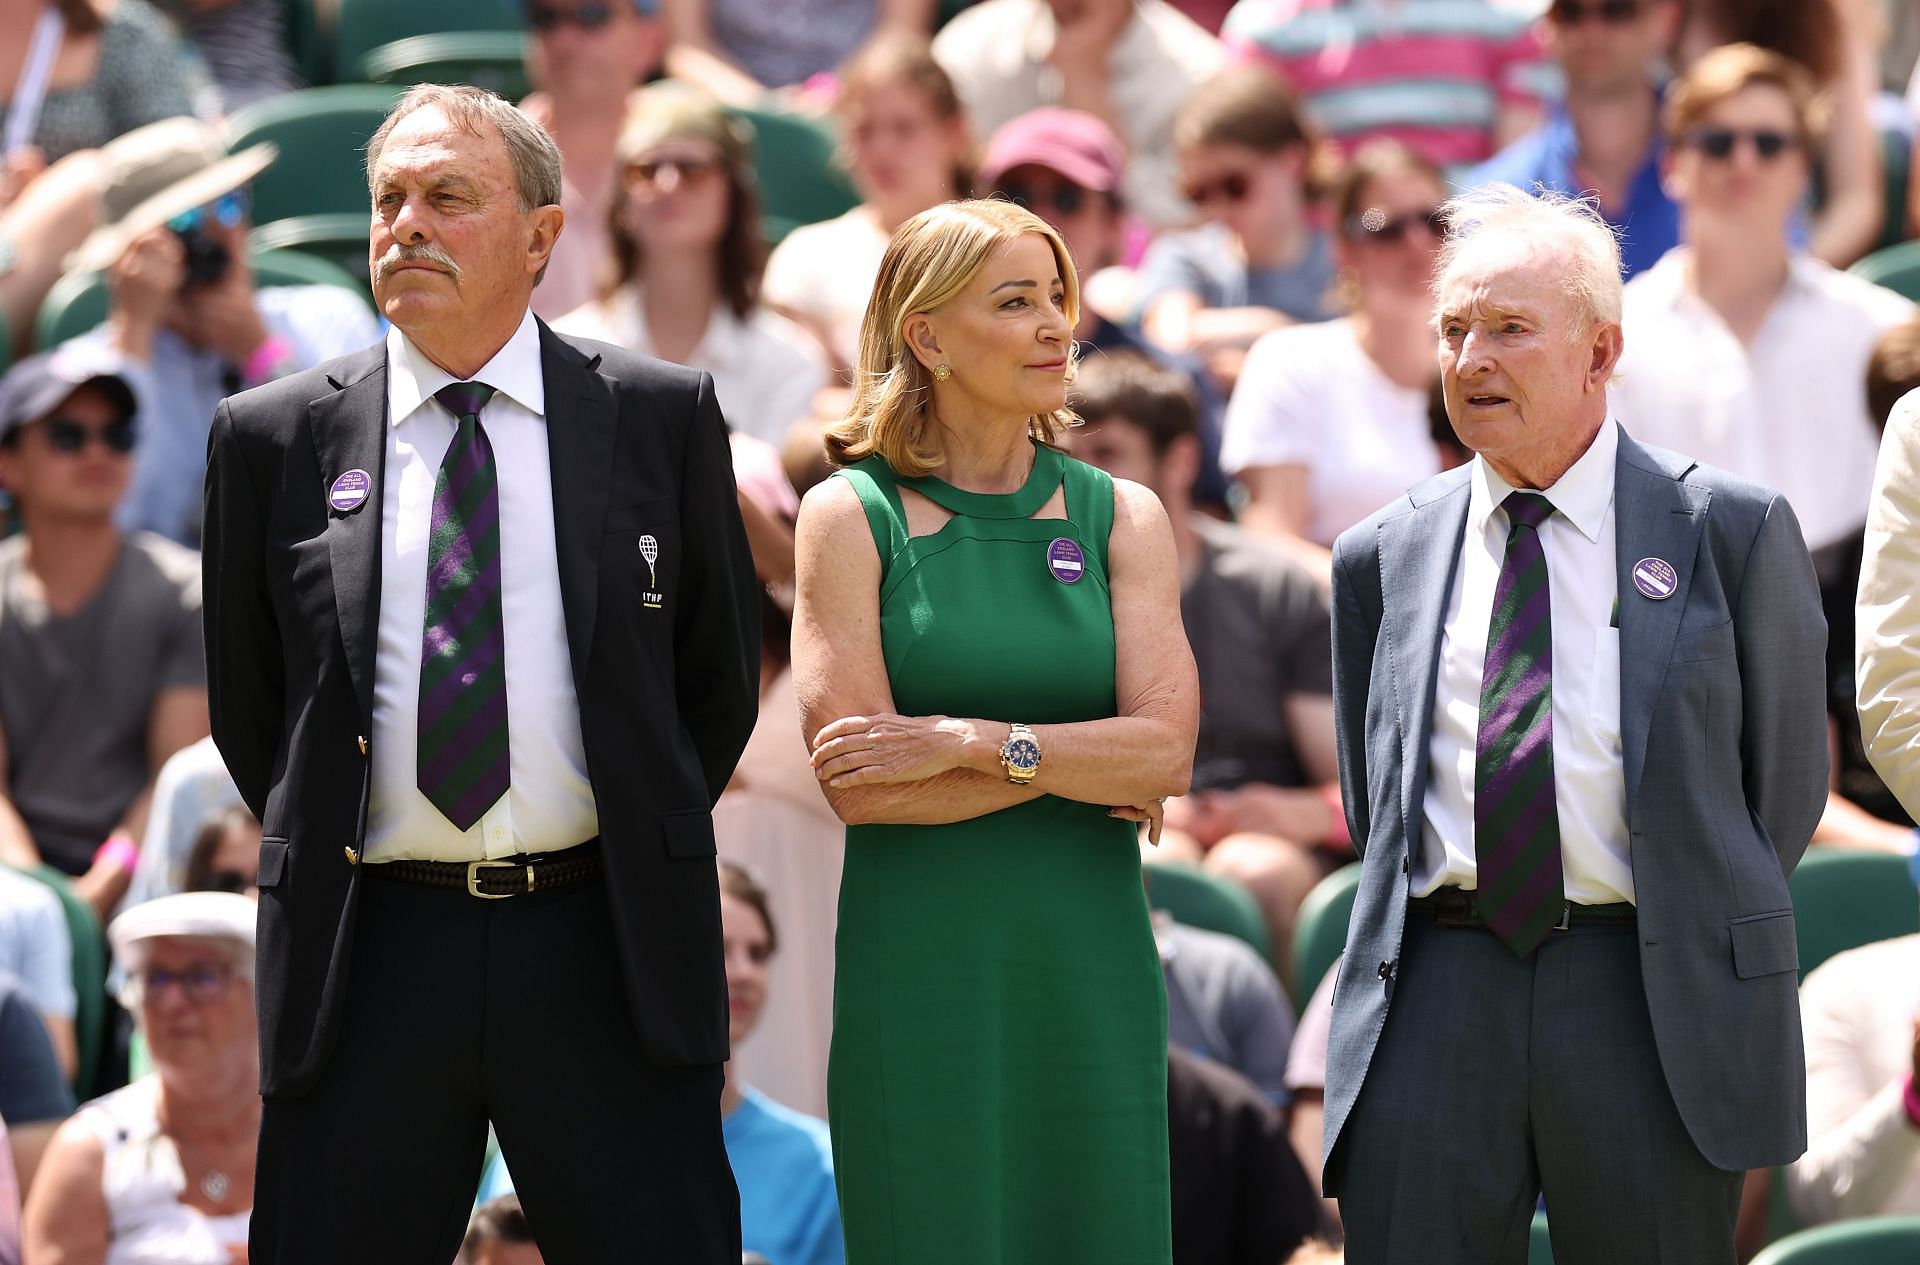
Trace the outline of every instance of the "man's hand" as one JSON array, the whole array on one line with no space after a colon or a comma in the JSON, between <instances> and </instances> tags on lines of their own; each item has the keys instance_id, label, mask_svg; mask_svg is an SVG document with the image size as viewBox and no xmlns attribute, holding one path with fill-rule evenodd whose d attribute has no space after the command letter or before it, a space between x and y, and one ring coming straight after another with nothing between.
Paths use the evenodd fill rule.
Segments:
<instances>
[{"instance_id":1,"label":"man's hand","mask_svg":"<svg viewBox=\"0 0 1920 1265\"><path fill-rule=\"evenodd\" d=\"M186 290L176 311L175 332L189 343L213 351L235 369L243 368L270 336L256 308L253 278L245 260L236 254L227 273L219 282Z\"/></svg>"},{"instance_id":2,"label":"man's hand","mask_svg":"<svg viewBox=\"0 0 1920 1265\"><path fill-rule=\"evenodd\" d=\"M186 278L185 250L177 236L164 226L145 233L131 243L108 272L111 297L110 317L118 350L144 363L151 362L153 335L170 321Z\"/></svg>"}]
</instances>

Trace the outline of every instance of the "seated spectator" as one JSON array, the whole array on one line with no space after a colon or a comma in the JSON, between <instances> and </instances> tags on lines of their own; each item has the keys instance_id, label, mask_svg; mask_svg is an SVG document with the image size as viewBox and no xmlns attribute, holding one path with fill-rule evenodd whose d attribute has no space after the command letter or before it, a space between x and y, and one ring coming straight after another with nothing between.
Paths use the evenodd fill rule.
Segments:
<instances>
[{"instance_id":1,"label":"seated spectator","mask_svg":"<svg viewBox=\"0 0 1920 1265\"><path fill-rule=\"evenodd\" d=\"M1326 236L1309 222L1309 202L1321 179L1315 170L1317 142L1286 86L1263 67L1248 65L1227 69L1199 87L1182 110L1174 126L1185 193L1210 223L1190 232L1162 234L1149 248L1140 266L1139 299L1144 304L1143 329L1150 341L1169 351L1200 356L1223 391L1230 391L1249 347L1263 334L1297 321L1319 321L1333 317L1334 262Z\"/></svg>"},{"instance_id":2,"label":"seated spectator","mask_svg":"<svg viewBox=\"0 0 1920 1265\"><path fill-rule=\"evenodd\" d=\"M33 1186L46 1148L62 1122L73 1113L75 1099L36 1006L17 977L0 969L0 1070L0 1121L6 1122L7 1155L22 1196Z\"/></svg>"},{"instance_id":3,"label":"seated spectator","mask_svg":"<svg viewBox=\"0 0 1920 1265\"><path fill-rule=\"evenodd\" d=\"M192 113L201 67L165 17L146 0L118 0L110 5L90 0L50 0L41 4L8 4L0 16L0 83L11 87L4 105L7 133L0 140L0 161L16 181L73 152L100 148L116 137L158 120Z\"/></svg>"},{"instance_id":4,"label":"seated spectator","mask_svg":"<svg viewBox=\"0 0 1920 1265\"><path fill-rule=\"evenodd\" d=\"M547 128L561 151L564 228L531 301L535 313L549 321L592 300L598 294L611 261L609 215L620 171L616 152L632 91L654 75L662 61L666 30L657 15L657 0L529 0L526 68L535 91L520 104L523 111Z\"/></svg>"},{"instance_id":5,"label":"seated spectator","mask_svg":"<svg viewBox=\"0 0 1920 1265\"><path fill-rule=\"evenodd\" d=\"M509 1193L488 1200L476 1210L463 1240L456 1265L545 1265L517 1195Z\"/></svg>"},{"instance_id":6,"label":"seated spectator","mask_svg":"<svg viewBox=\"0 0 1920 1265\"><path fill-rule=\"evenodd\" d=\"M193 45L212 80L220 113L229 116L242 108L303 86L290 54L287 35L286 8L279 0L159 0L159 6Z\"/></svg>"},{"instance_id":7,"label":"seated spectator","mask_svg":"<svg viewBox=\"0 0 1920 1265\"><path fill-rule=\"evenodd\" d=\"M667 52L667 71L676 78L702 87L731 106L761 105L770 90L804 87L811 77L830 73L869 38L899 36L925 40L932 31L934 0L786 0L774 5L761 0L662 0L671 40Z\"/></svg>"},{"instance_id":8,"label":"seated spectator","mask_svg":"<svg viewBox=\"0 0 1920 1265\"><path fill-rule=\"evenodd\" d=\"M1920 1056L1920 935L1910 935L1842 952L1809 973L1800 989L1807 1063L1808 1149L1787 1172L1787 1192L1795 1217L1809 1225L1865 1216L1920 1214Z\"/></svg>"},{"instance_id":9,"label":"seated spectator","mask_svg":"<svg viewBox=\"0 0 1920 1265\"><path fill-rule=\"evenodd\" d=\"M1442 169L1480 162L1537 126L1554 81L1529 14L1488 0L1403 0L1389 5L1366 0L1238 0L1222 26L1222 40L1236 57L1258 60L1275 68L1300 96L1323 131L1349 155L1370 138L1384 136L1399 140Z\"/></svg>"},{"instance_id":10,"label":"seated spectator","mask_svg":"<svg viewBox=\"0 0 1920 1265\"><path fill-rule=\"evenodd\" d=\"M794 229L768 257L762 298L812 331L827 346L836 368L844 370L857 362L859 329L884 250L893 231L908 218L941 202L968 195L971 185L969 132L959 96L924 40L890 36L865 46L840 72L834 109L843 135L843 157L862 204L835 219Z\"/></svg>"},{"instance_id":11,"label":"seated spectator","mask_svg":"<svg viewBox=\"0 0 1920 1265\"><path fill-rule=\"evenodd\" d=\"M1339 810L1330 673L1329 613L1324 593L1304 567L1268 542L1191 511L1187 491L1198 461L1193 400L1180 376L1134 357L1090 358L1075 384L1075 406L1087 424L1073 439L1076 457L1155 491L1168 511L1182 578L1181 613L1193 651L1204 700L1189 794L1168 801L1163 848L1247 886L1260 902L1277 955L1284 961L1298 904L1344 851L1344 818Z\"/></svg>"},{"instance_id":12,"label":"seated spectator","mask_svg":"<svg viewBox=\"0 0 1920 1265\"><path fill-rule=\"evenodd\" d=\"M112 517L128 486L136 422L133 392L118 361L104 348L83 343L20 362L0 383L0 479L18 507L25 530L0 544L0 769L0 861L27 869L42 861L78 879L75 889L102 915L113 908L127 887L145 825L153 779L172 753L208 734L198 555L150 534L121 535Z\"/></svg>"},{"instance_id":13,"label":"seated spectator","mask_svg":"<svg viewBox=\"0 0 1920 1265\"><path fill-rule=\"evenodd\" d=\"M1682 0L1556 0L1548 9L1544 26L1548 45L1566 84L1563 99L1549 107L1545 123L1474 170L1463 182L1469 186L1502 181L1532 193L1540 188L1573 197L1595 195L1598 208L1619 236L1624 274L1628 278L1652 265L1679 241L1678 209L1660 183L1665 151L1660 115L1665 53L1673 42L1681 15Z\"/></svg>"},{"instance_id":14,"label":"seated spectator","mask_svg":"<svg viewBox=\"0 0 1920 1265\"><path fill-rule=\"evenodd\" d=\"M1711 50L1734 43L1750 43L1783 56L1804 68L1828 115L1817 135L1811 132L1801 161L1817 172L1821 199L1810 226L1795 218L1790 227L1796 245L1804 245L1814 257L1842 269L1872 249L1881 232L1884 214L1880 141L1871 114L1876 81L1873 42L1854 4L1838 0L1690 0L1672 60L1682 75Z\"/></svg>"},{"instance_id":15,"label":"seated spectator","mask_svg":"<svg viewBox=\"0 0 1920 1265\"><path fill-rule=\"evenodd\" d=\"M257 902L259 898L258 882L261 824L244 805L233 805L217 811L207 819L195 836L186 871L186 890L190 892L219 892L241 894Z\"/></svg>"},{"instance_id":16,"label":"seated spectator","mask_svg":"<svg viewBox=\"0 0 1920 1265\"><path fill-rule=\"evenodd\" d=\"M76 1006L70 934L62 906L53 890L0 864L0 971L12 975L38 1010L56 1050L63 1073L72 1080L77 1066L74 1026Z\"/></svg>"},{"instance_id":17,"label":"seated spectator","mask_svg":"<svg viewBox=\"0 0 1920 1265\"><path fill-rule=\"evenodd\" d=\"M1163 0L983 0L957 14L935 37L934 52L953 80L975 127L987 134L1019 115L1048 104L1081 110L1101 118L1125 141L1129 158L1126 192L1129 207L1158 228L1186 222L1191 210L1177 191L1173 130L1175 116L1191 92L1224 64L1224 53L1217 40Z\"/></svg>"},{"instance_id":18,"label":"seated spectator","mask_svg":"<svg viewBox=\"0 0 1920 1265\"><path fill-rule=\"evenodd\" d=\"M1171 1187L1173 1259L1181 1265L1267 1265L1281 1260L1319 1230L1318 1201L1288 1143L1285 1119L1248 1080L1221 1064L1193 1056L1177 1046L1169 1049L1169 1171Z\"/></svg>"},{"instance_id":19,"label":"seated spectator","mask_svg":"<svg viewBox=\"0 0 1920 1265\"><path fill-rule=\"evenodd\" d=\"M750 131L708 95L673 84L659 84L636 93L619 149L621 173L611 212L614 269L600 298L554 321L558 331L608 342L711 373L720 409L732 430L776 444L810 411L813 395L827 383L828 369L821 348L807 332L758 303L764 257Z\"/></svg>"},{"instance_id":20,"label":"seated spectator","mask_svg":"<svg viewBox=\"0 0 1920 1265\"><path fill-rule=\"evenodd\" d=\"M1340 962L1336 959L1301 1009L1285 1073L1285 1082L1291 1104L1289 1130L1294 1150L1316 1193L1321 1189L1324 1152L1324 1111L1326 1070L1333 997ZM1329 1198L1323 1201L1323 1215L1330 1225L1339 1225L1337 1202Z\"/></svg>"},{"instance_id":21,"label":"seated spectator","mask_svg":"<svg viewBox=\"0 0 1920 1265\"><path fill-rule=\"evenodd\" d=\"M121 995L151 1053L156 1071L85 1106L55 1134L27 1198L24 1229L28 1260L141 1262L147 1265L226 1265L243 1256L254 1186L255 1155L261 1111L253 988L255 905L241 896L191 892L135 907L114 920L107 934L127 978Z\"/></svg>"},{"instance_id":22,"label":"seated spectator","mask_svg":"<svg viewBox=\"0 0 1920 1265\"><path fill-rule=\"evenodd\" d=\"M1429 284L1444 229L1437 215L1446 190L1432 165L1399 143L1382 139L1365 147L1352 159L1335 193L1336 255L1351 298L1351 314L1342 319L1278 330L1254 344L1226 412L1221 466L1247 490L1242 524L1282 542L1325 580L1330 564L1329 548L1338 534L1440 468L1428 421L1428 387L1437 375Z\"/></svg>"},{"instance_id":23,"label":"seated spectator","mask_svg":"<svg viewBox=\"0 0 1920 1265\"><path fill-rule=\"evenodd\" d=\"M240 803L238 792L210 735L181 749L164 763L156 780L135 871L121 908L187 890L187 863L201 825L219 809Z\"/></svg>"},{"instance_id":24,"label":"seated spectator","mask_svg":"<svg viewBox=\"0 0 1920 1265\"><path fill-rule=\"evenodd\" d=\"M1284 1108L1288 1101L1284 1074L1294 1027L1293 1011L1272 970L1254 949L1236 937L1180 924L1162 912L1155 912L1154 931L1166 982L1170 1044L1187 1052L1232 1068L1261 1092L1275 1107ZM1151 895L1152 867L1147 868L1147 884Z\"/></svg>"},{"instance_id":25,"label":"seated spectator","mask_svg":"<svg viewBox=\"0 0 1920 1265\"><path fill-rule=\"evenodd\" d=\"M250 212L246 183L273 162L273 147L261 144L229 158L217 129L186 119L173 119L142 130L125 163L114 168L103 196L106 221L86 239L69 265L71 271L110 270L111 299L108 319L80 341L119 352L137 401L143 441L134 457L133 484L117 515L123 529L153 531L182 543L197 544L207 438L214 410L223 397L371 345L379 336L371 311L357 295L333 285L256 288L247 246Z\"/></svg>"}]
</instances>

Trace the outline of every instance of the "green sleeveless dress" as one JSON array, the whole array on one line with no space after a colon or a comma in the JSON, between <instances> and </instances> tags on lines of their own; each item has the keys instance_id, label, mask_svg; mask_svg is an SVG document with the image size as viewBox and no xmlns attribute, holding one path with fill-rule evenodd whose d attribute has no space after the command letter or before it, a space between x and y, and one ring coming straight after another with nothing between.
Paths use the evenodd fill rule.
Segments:
<instances>
[{"instance_id":1,"label":"green sleeveless dress","mask_svg":"<svg viewBox=\"0 0 1920 1265\"><path fill-rule=\"evenodd\" d=\"M944 825L850 826L840 896L829 1095L834 1155L849 1265L1168 1265L1170 1260L1165 991L1142 884L1135 827L1096 806L1048 796L976 819ZM1106 568L1114 489L1105 473L1039 445L1027 484L1012 495L969 494L934 478L898 480L878 457L838 473L858 491L883 562L879 601L885 662L897 710L1049 725L1115 716L1115 645ZM897 485L902 483L955 514L937 533L910 539ZM1067 519L1032 519L1064 482Z\"/></svg>"}]
</instances>

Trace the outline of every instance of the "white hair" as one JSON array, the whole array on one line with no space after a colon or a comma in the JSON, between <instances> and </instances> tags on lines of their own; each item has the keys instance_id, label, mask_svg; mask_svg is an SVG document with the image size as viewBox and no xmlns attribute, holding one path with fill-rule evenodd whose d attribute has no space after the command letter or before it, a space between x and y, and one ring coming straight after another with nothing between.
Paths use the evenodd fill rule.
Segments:
<instances>
[{"instance_id":1,"label":"white hair","mask_svg":"<svg viewBox=\"0 0 1920 1265\"><path fill-rule=\"evenodd\" d=\"M1565 258L1569 266L1561 276L1565 292L1588 319L1567 331L1570 339L1577 341L1596 323L1620 323L1622 311L1621 259L1617 238L1592 199L1576 199L1538 187L1530 194L1508 183L1493 183L1460 193L1447 201L1443 208L1449 228L1435 271L1435 292L1476 239L1489 232Z\"/></svg>"}]
</instances>

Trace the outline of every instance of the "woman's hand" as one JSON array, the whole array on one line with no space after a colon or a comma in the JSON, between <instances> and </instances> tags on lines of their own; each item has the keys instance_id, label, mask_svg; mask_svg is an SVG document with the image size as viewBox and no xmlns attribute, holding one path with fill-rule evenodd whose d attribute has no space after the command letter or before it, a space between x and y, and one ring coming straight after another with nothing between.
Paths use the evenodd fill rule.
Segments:
<instances>
[{"instance_id":1,"label":"woman's hand","mask_svg":"<svg viewBox=\"0 0 1920 1265\"><path fill-rule=\"evenodd\" d=\"M1165 802L1157 799L1144 805L1123 805L1110 808L1109 815L1123 820L1148 824L1148 844L1155 846L1159 844L1165 817Z\"/></svg>"},{"instance_id":2,"label":"woman's hand","mask_svg":"<svg viewBox=\"0 0 1920 1265\"><path fill-rule=\"evenodd\" d=\"M844 717L825 725L813 738L811 761L817 778L835 788L920 781L956 768L978 767L967 758L971 749L984 743L969 721L942 716L906 716L890 713Z\"/></svg>"}]
</instances>

